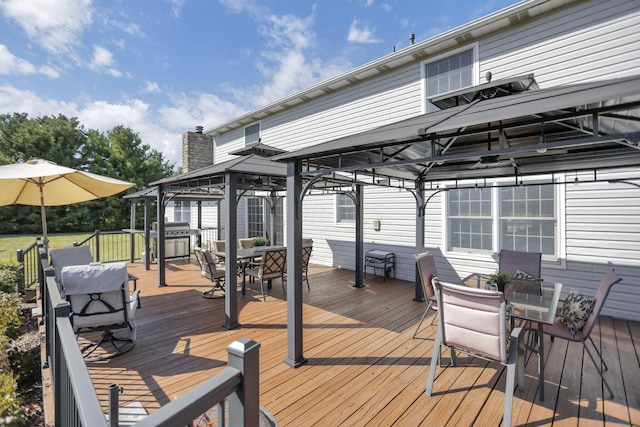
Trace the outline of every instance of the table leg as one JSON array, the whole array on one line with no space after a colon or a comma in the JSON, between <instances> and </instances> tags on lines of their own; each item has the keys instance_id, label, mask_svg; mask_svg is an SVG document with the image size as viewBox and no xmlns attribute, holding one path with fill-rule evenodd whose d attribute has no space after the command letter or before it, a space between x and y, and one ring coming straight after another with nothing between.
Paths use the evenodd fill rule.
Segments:
<instances>
[{"instance_id":1,"label":"table leg","mask_svg":"<svg viewBox=\"0 0 640 427\"><path fill-rule=\"evenodd\" d=\"M545 385L544 376L544 347L543 343L544 341L543 330L543 326L542 322L538 322L538 359L539 381L539 400L544 402L544 383Z\"/></svg>"}]
</instances>

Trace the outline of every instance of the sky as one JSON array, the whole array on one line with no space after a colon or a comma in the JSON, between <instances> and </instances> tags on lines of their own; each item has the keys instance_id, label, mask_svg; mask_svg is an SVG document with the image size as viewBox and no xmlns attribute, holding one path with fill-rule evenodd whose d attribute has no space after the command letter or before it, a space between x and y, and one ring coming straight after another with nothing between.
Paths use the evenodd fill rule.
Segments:
<instances>
[{"instance_id":1,"label":"sky","mask_svg":"<svg viewBox=\"0 0 640 427\"><path fill-rule=\"evenodd\" d=\"M0 114L26 113L31 117L64 115L77 118L85 128L105 132L118 125L127 126L139 134L143 143L161 152L166 160L181 166L181 135L200 126L209 129L346 71L407 47L412 33L417 43L513 4L515 0L282 0L0 0Z\"/></svg>"}]
</instances>

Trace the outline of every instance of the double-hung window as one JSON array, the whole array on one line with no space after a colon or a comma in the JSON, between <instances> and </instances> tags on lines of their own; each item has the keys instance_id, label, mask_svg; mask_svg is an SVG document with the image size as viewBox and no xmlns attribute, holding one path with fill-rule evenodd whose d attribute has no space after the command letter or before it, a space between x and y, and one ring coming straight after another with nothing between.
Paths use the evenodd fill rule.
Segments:
<instances>
[{"instance_id":1,"label":"double-hung window","mask_svg":"<svg viewBox=\"0 0 640 427\"><path fill-rule=\"evenodd\" d=\"M263 200L258 198L247 198L247 207L248 213L247 217L248 227L248 237L260 237L264 236L264 227L265 223L264 216Z\"/></svg>"},{"instance_id":2,"label":"double-hung window","mask_svg":"<svg viewBox=\"0 0 640 427\"><path fill-rule=\"evenodd\" d=\"M475 77L477 75L475 62L475 46L455 51L451 53L431 59L427 62L423 63L424 70L425 90L426 99L457 90L477 84ZM426 112L438 111L438 107L428 102L427 102Z\"/></svg>"},{"instance_id":3,"label":"double-hung window","mask_svg":"<svg viewBox=\"0 0 640 427\"><path fill-rule=\"evenodd\" d=\"M356 211L354 202L348 195L342 194L336 194L336 224L354 224Z\"/></svg>"},{"instance_id":4,"label":"double-hung window","mask_svg":"<svg viewBox=\"0 0 640 427\"><path fill-rule=\"evenodd\" d=\"M175 201L174 204L174 221L179 222L191 222L191 202L187 201Z\"/></svg>"},{"instance_id":5,"label":"double-hung window","mask_svg":"<svg viewBox=\"0 0 640 427\"><path fill-rule=\"evenodd\" d=\"M533 252L539 252L550 258L558 258L558 243L559 239L557 189L557 185L522 185L524 186L506 187L454 189L447 192L447 250L454 252L496 253L503 249Z\"/></svg>"},{"instance_id":6,"label":"double-hung window","mask_svg":"<svg viewBox=\"0 0 640 427\"><path fill-rule=\"evenodd\" d=\"M253 145L259 142L260 138L260 124L259 122L252 125L248 126L244 128L244 132L245 146Z\"/></svg>"}]
</instances>

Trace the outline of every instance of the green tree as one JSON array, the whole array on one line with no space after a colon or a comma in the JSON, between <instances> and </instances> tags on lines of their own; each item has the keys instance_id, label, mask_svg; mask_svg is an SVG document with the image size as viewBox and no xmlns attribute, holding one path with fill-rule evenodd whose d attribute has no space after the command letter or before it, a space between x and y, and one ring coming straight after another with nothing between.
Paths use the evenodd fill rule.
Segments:
<instances>
[{"instance_id":1,"label":"green tree","mask_svg":"<svg viewBox=\"0 0 640 427\"><path fill-rule=\"evenodd\" d=\"M65 166L136 183L128 193L142 189L148 183L175 174L175 166L164 159L161 153L144 144L137 133L125 126L117 126L106 133L84 128L76 118L68 118L63 115L47 117L30 118L24 113L0 115L0 164L26 161L35 158L42 158ZM104 231L121 229L129 226L130 202L122 198L124 192L111 197L69 206L47 207L48 232L91 231L98 229ZM27 206L0 206L0 234L39 234L41 230L39 207Z\"/></svg>"}]
</instances>

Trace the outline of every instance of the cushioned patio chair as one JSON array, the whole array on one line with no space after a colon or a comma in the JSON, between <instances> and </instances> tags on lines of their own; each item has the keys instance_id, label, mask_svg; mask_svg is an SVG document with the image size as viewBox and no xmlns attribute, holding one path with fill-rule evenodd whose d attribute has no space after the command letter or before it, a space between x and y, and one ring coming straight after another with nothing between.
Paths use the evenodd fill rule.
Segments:
<instances>
[{"instance_id":1,"label":"cushioned patio chair","mask_svg":"<svg viewBox=\"0 0 640 427\"><path fill-rule=\"evenodd\" d=\"M544 333L550 335L552 339L561 338L573 342L581 343L589 356L610 394L613 399L613 392L603 375L603 372L588 347L587 341L590 341L606 371L608 368L600 352L591 338L591 334L606 300L613 285L617 284L622 280L612 269L603 276L594 297L587 297L572 291L564 302L561 309L552 325L544 325Z\"/></svg>"},{"instance_id":2,"label":"cushioned patio chair","mask_svg":"<svg viewBox=\"0 0 640 427\"><path fill-rule=\"evenodd\" d=\"M89 246L73 246L75 247L70 247L52 250L49 251L50 259L55 272L56 281L60 287L61 281L61 270L66 266L83 265L87 265L93 262L93 258Z\"/></svg>"},{"instance_id":3,"label":"cushioned patio chair","mask_svg":"<svg viewBox=\"0 0 640 427\"><path fill-rule=\"evenodd\" d=\"M194 247L194 253L201 269L201 276L210 280L214 283L210 290L203 292L202 297L210 299L224 297L224 293L225 289L222 283L224 282L225 275L225 271L217 268L218 260L216 256L212 253L199 247ZM215 291L219 291L218 295Z\"/></svg>"},{"instance_id":4,"label":"cushioned patio chair","mask_svg":"<svg viewBox=\"0 0 640 427\"><path fill-rule=\"evenodd\" d=\"M286 272L286 248L274 248L263 251L260 263L251 263L250 268L246 268L245 275L255 279L260 280L260 283L263 300L266 301L266 296L264 286L265 281L271 282L274 279L280 278L282 283L283 292L286 298L284 280L284 276ZM243 289L246 285L246 281L243 277Z\"/></svg>"},{"instance_id":5,"label":"cushioned patio chair","mask_svg":"<svg viewBox=\"0 0 640 427\"><path fill-rule=\"evenodd\" d=\"M238 247L241 249L249 249L254 247L253 240L255 239L251 238L239 238L238 241Z\"/></svg>"},{"instance_id":6,"label":"cushioned patio chair","mask_svg":"<svg viewBox=\"0 0 640 427\"><path fill-rule=\"evenodd\" d=\"M99 339L86 345L81 349L86 360L91 361L108 359L130 351L134 347L136 339L136 328L135 313L137 305L138 291L130 295L128 287L129 279L125 263L113 263L107 264L93 263L88 265L65 266L61 270L61 277L65 298L69 301L71 311L70 316L74 331L78 335L89 333L101 332ZM110 343L114 352L93 358L89 357L104 343Z\"/></svg>"},{"instance_id":7,"label":"cushioned patio chair","mask_svg":"<svg viewBox=\"0 0 640 427\"><path fill-rule=\"evenodd\" d=\"M424 295L426 299L427 306L414 333L412 338L416 337L422 323L430 310L437 312L437 303L433 283L434 279L438 282L438 274L433 256L428 251L420 254L415 255L416 265L422 285ZM431 324L433 324L437 317L433 317Z\"/></svg>"},{"instance_id":8,"label":"cushioned patio chair","mask_svg":"<svg viewBox=\"0 0 640 427\"><path fill-rule=\"evenodd\" d=\"M440 345L451 348L451 358L454 366L456 359L456 351L475 357L502 364L507 368L503 423L504 426L511 426L512 405L514 388L518 383L520 389L524 389L524 367L521 358L522 353L519 349L519 339L521 328L515 328L509 335L508 331L509 317L503 293L493 290L486 290L441 282L434 285L439 305L438 313L439 319L438 331L431 361L426 393L431 397L436 370L440 357Z\"/></svg>"},{"instance_id":9,"label":"cushioned patio chair","mask_svg":"<svg viewBox=\"0 0 640 427\"><path fill-rule=\"evenodd\" d=\"M53 266L57 284L60 291L63 291L62 287L61 274L62 269L67 266L86 265L90 264L94 262L89 246L82 245L52 250L49 252L52 268ZM128 280L133 283L133 288L131 292L137 291L137 278L128 274ZM138 309L141 305L140 298L138 298Z\"/></svg>"}]
</instances>

